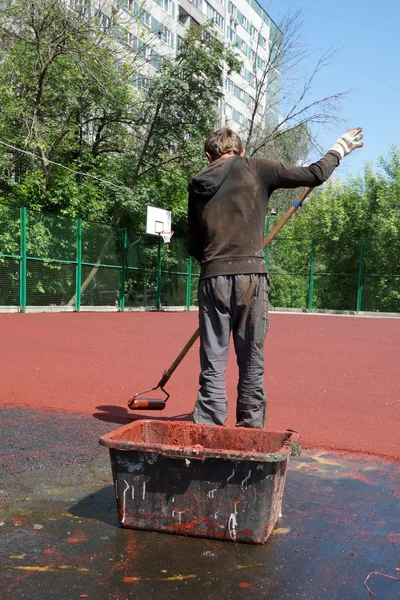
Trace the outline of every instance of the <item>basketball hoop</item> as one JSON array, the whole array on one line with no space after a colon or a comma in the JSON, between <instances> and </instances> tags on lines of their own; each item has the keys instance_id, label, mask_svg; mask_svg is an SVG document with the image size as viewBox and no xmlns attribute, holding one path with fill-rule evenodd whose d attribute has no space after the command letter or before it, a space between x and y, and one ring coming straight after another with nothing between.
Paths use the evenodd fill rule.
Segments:
<instances>
[{"instance_id":1,"label":"basketball hoop","mask_svg":"<svg viewBox=\"0 0 400 600\"><path fill-rule=\"evenodd\" d=\"M157 232L157 233L160 238L161 236L165 244L169 243L174 232L174 231L170 230L172 231L161 231Z\"/></svg>"}]
</instances>

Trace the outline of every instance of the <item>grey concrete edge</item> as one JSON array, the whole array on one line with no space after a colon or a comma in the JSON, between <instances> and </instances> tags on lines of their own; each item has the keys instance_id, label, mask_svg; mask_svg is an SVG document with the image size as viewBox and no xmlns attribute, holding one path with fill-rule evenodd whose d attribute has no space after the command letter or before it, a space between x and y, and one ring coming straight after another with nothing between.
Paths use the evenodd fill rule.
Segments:
<instances>
[{"instance_id":1,"label":"grey concrete edge","mask_svg":"<svg viewBox=\"0 0 400 600\"><path fill-rule=\"evenodd\" d=\"M269 312L279 314L303 314L308 315L356 317L383 318L400 318L400 313L371 312L367 311L350 311L327 309L308 309L296 308L270 307ZM74 307L70 306L27 306L26 313L59 312L76 312ZM112 306L85 306L80 308L80 312L121 312L119 308L111 305ZM161 307L161 312L179 312L198 311L198 306L190 306L190 308L183 306L165 306ZM155 306L141 306L137 307L126 307L123 312L154 312L157 310ZM0 313L16 313L20 312L19 306L0 306Z\"/></svg>"},{"instance_id":2,"label":"grey concrete edge","mask_svg":"<svg viewBox=\"0 0 400 600\"><path fill-rule=\"evenodd\" d=\"M370 317L377 318L383 317L384 318L400 318L400 313L391 313L367 311L334 310L332 309L312 309L292 308L270 307L268 311L280 314L303 314L327 316L331 315L342 316Z\"/></svg>"}]
</instances>

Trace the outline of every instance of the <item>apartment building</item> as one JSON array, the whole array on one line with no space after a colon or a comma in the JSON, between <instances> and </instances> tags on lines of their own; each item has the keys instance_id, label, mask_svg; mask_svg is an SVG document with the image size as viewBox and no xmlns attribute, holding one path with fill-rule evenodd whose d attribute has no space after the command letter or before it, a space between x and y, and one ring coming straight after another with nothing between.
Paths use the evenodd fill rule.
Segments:
<instances>
[{"instance_id":1,"label":"apartment building","mask_svg":"<svg viewBox=\"0 0 400 600\"><path fill-rule=\"evenodd\" d=\"M142 0L112 0L97 11L101 27L107 28L117 12L120 41L134 50L143 45L147 54L147 58L142 71L135 79L134 85L145 88L148 80L159 66L163 56L176 54L188 27L198 24L214 23L217 37L235 48L243 65L240 73L224 75L224 98L220 105L221 123L239 131L245 129L253 112L256 89L267 67L269 58L278 49L281 33L269 16L256 0ZM266 121L273 125L279 122L279 68L275 64L275 68L269 70L269 98L265 94L259 103L259 112ZM70 0L71 5L77 2L83 0Z\"/></svg>"}]
</instances>

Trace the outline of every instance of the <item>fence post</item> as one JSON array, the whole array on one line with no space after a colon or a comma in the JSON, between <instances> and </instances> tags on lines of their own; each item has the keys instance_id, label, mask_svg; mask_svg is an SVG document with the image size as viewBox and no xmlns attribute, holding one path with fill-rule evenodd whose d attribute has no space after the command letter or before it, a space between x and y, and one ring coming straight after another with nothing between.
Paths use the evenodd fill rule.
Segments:
<instances>
[{"instance_id":1,"label":"fence post","mask_svg":"<svg viewBox=\"0 0 400 600\"><path fill-rule=\"evenodd\" d=\"M78 217L77 221L76 240L76 280L75 303L75 309L78 313L80 311L81 303L81 290L82 268L82 219Z\"/></svg>"},{"instance_id":2,"label":"fence post","mask_svg":"<svg viewBox=\"0 0 400 600\"><path fill-rule=\"evenodd\" d=\"M125 292L126 270L126 258L127 248L128 234L126 226L122 231L122 263L120 275L120 292L119 305L120 311L124 311L125 305Z\"/></svg>"},{"instance_id":3,"label":"fence post","mask_svg":"<svg viewBox=\"0 0 400 600\"><path fill-rule=\"evenodd\" d=\"M312 239L311 246L310 266L309 275L309 285L308 304L307 309L312 309L313 300L314 280L315 258L315 239Z\"/></svg>"},{"instance_id":4,"label":"fence post","mask_svg":"<svg viewBox=\"0 0 400 600\"><path fill-rule=\"evenodd\" d=\"M360 246L359 267L358 275L357 294L356 312L359 312L361 310L362 296L363 275L364 265L365 240L361 240Z\"/></svg>"},{"instance_id":5,"label":"fence post","mask_svg":"<svg viewBox=\"0 0 400 600\"><path fill-rule=\"evenodd\" d=\"M191 290L192 268L192 258L190 255L188 258L187 275L186 296L186 310L190 310L191 300Z\"/></svg>"},{"instance_id":6,"label":"fence post","mask_svg":"<svg viewBox=\"0 0 400 600\"><path fill-rule=\"evenodd\" d=\"M27 288L26 290L27 282L27 234L26 229L27 217L26 208L20 208L20 311L24 313L26 312L27 296Z\"/></svg>"},{"instance_id":7,"label":"fence post","mask_svg":"<svg viewBox=\"0 0 400 600\"><path fill-rule=\"evenodd\" d=\"M157 269L156 292L156 310L159 311L161 307L161 282L162 260L162 246L161 248L162 240L162 236L158 234L158 241L157 264Z\"/></svg>"}]
</instances>

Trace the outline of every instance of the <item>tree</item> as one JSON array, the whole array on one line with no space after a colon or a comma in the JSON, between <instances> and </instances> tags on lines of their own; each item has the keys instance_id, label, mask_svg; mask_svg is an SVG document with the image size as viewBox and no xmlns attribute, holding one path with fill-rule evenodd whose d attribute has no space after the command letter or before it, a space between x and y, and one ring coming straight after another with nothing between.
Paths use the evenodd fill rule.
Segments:
<instances>
[{"instance_id":1,"label":"tree","mask_svg":"<svg viewBox=\"0 0 400 600\"><path fill-rule=\"evenodd\" d=\"M121 63L122 50L117 53L115 39L99 28L98 20L84 11L71 10L67 5L56 0L33 0L28 4L17 0L4 9L0 16L2 26L8 41L3 54L0 78L0 97L3 109L0 119L0 139L9 145L2 148L3 174L7 175L1 183L4 192L12 197L16 187L34 178L36 185L36 203L45 208L89 216L93 207L96 214L107 215L107 203L111 199L102 186L98 187L93 206L70 192L91 184L85 178L68 175L53 163L59 163L94 176L108 175L109 159L118 152L127 136L126 121L135 93L129 82L129 74L135 66ZM88 201L95 190L92 180ZM23 152L31 152L38 160Z\"/></svg>"},{"instance_id":2,"label":"tree","mask_svg":"<svg viewBox=\"0 0 400 600\"><path fill-rule=\"evenodd\" d=\"M291 145L303 137L309 147L319 147L312 133L312 125L317 124L327 126L339 123L340 102L347 92L338 92L316 99L312 95L313 85L318 74L331 59L333 52L322 55L311 72L304 77L301 76L304 60L308 55L301 42L302 21L300 11L286 14L278 27L271 21L268 57L266 61L261 60L260 53L261 43L259 34L254 54L252 71L255 88L255 94L249 87L249 93L254 96L251 102L251 117L243 129L243 136L248 155L268 155L275 159L273 152L277 138L290 138ZM289 139L282 144L289 149ZM295 145L293 154L298 154Z\"/></svg>"}]
</instances>

